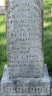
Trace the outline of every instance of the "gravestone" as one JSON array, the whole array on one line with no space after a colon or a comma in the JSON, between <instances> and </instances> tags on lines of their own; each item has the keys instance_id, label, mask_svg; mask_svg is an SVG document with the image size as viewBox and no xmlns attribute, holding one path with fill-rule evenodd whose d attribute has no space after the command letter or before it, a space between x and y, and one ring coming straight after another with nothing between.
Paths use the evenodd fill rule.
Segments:
<instances>
[{"instance_id":1,"label":"gravestone","mask_svg":"<svg viewBox=\"0 0 52 96\"><path fill-rule=\"evenodd\" d=\"M45 63L44 65L44 59L43 42L43 0L5 0L5 8L6 24L6 28L7 34L6 32L7 38L7 65L5 65L3 76L1 82L1 88L2 96L50 96L50 79L48 73L47 67Z\"/></svg>"}]
</instances>

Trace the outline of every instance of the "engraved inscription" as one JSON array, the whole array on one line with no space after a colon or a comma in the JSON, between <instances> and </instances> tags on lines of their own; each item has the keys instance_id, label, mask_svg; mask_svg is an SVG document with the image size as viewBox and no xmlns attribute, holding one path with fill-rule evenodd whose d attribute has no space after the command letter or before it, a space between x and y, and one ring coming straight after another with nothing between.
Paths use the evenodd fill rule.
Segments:
<instances>
[{"instance_id":1,"label":"engraved inscription","mask_svg":"<svg viewBox=\"0 0 52 96\"><path fill-rule=\"evenodd\" d=\"M16 0L16 3L14 0L12 1L8 0L10 1L5 5L8 6L6 10L7 14L6 13L7 20L6 18L7 26L7 60L9 72L9 76L10 78L25 77L42 77L44 76L43 67L44 61L44 57L42 47L42 2L41 4L40 0L34 0L36 1L32 0L34 1L31 0L27 2L28 1L23 1L23 0L18 2L18 0ZM41 67L41 71L40 69Z\"/></svg>"},{"instance_id":2,"label":"engraved inscription","mask_svg":"<svg viewBox=\"0 0 52 96\"><path fill-rule=\"evenodd\" d=\"M27 87L23 86L22 87L20 86L21 87L16 87L16 91L15 88L15 86L10 86L12 87L4 87L4 93L12 94L13 92L13 94L18 93L22 94L23 92L23 94L26 93L34 93L34 94L38 93L42 94L43 93L48 93L48 89L50 92L49 87L45 86L47 87L38 86L40 87L36 86L38 87L32 86L25 86Z\"/></svg>"}]
</instances>

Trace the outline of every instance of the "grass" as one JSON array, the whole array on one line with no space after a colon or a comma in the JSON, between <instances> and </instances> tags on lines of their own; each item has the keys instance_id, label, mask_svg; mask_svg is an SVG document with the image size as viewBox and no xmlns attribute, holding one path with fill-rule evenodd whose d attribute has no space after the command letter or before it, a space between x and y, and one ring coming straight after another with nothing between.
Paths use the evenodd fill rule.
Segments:
<instances>
[{"instance_id":1,"label":"grass","mask_svg":"<svg viewBox=\"0 0 52 96\"><path fill-rule=\"evenodd\" d=\"M44 15L45 13L44 18L44 62L47 64L50 75L52 76L52 17L50 16L51 10L52 0L44 0Z\"/></svg>"},{"instance_id":2,"label":"grass","mask_svg":"<svg viewBox=\"0 0 52 96\"><path fill-rule=\"evenodd\" d=\"M0 15L0 79L1 79L3 71L4 66L7 62L6 55L6 34L5 21L5 16Z\"/></svg>"},{"instance_id":3,"label":"grass","mask_svg":"<svg viewBox=\"0 0 52 96\"><path fill-rule=\"evenodd\" d=\"M44 62L47 64L50 75L52 76L52 17L48 14L52 12L51 11L52 0L44 0L44 18L43 16L44 22ZM4 15L0 15L0 79L1 79L3 72L4 65L7 63L6 50L6 34L5 21L5 16Z\"/></svg>"}]
</instances>

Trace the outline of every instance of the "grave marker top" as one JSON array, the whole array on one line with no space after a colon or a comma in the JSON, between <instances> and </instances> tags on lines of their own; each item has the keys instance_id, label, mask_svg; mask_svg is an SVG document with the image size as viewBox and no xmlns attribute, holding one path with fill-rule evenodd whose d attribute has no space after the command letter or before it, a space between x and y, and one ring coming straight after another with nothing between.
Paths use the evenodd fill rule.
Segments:
<instances>
[{"instance_id":1,"label":"grave marker top","mask_svg":"<svg viewBox=\"0 0 52 96\"><path fill-rule=\"evenodd\" d=\"M43 25L42 27L43 15L42 17L43 13L42 14L43 10L43 0L6 0L5 4L6 14L6 22L7 28L6 26L7 30L7 60L8 68L9 76L10 78L25 77L43 77L44 75L44 67L43 69L44 61L43 46Z\"/></svg>"}]
</instances>

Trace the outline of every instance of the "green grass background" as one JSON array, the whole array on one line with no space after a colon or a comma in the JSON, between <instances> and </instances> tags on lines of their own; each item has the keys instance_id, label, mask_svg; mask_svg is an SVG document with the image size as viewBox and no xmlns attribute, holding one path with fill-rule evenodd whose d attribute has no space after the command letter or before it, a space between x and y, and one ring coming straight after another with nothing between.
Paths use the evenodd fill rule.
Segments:
<instances>
[{"instance_id":1,"label":"green grass background","mask_svg":"<svg viewBox=\"0 0 52 96\"><path fill-rule=\"evenodd\" d=\"M1 79L3 71L4 66L7 62L6 53L6 34L5 21L5 16L0 15L0 79Z\"/></svg>"},{"instance_id":2,"label":"green grass background","mask_svg":"<svg viewBox=\"0 0 52 96\"><path fill-rule=\"evenodd\" d=\"M46 0L42 1L44 2L44 13L43 17L44 23L44 63L46 63L47 64L50 75L52 76L52 17L49 15L51 12L52 0ZM6 34L5 21L5 16L4 15L0 15L0 80L1 78L3 73L4 65L7 64L7 60L6 51Z\"/></svg>"},{"instance_id":3,"label":"green grass background","mask_svg":"<svg viewBox=\"0 0 52 96\"><path fill-rule=\"evenodd\" d=\"M50 75L52 76L52 17L50 16L52 3L52 0L44 0L44 62L47 64Z\"/></svg>"}]
</instances>

